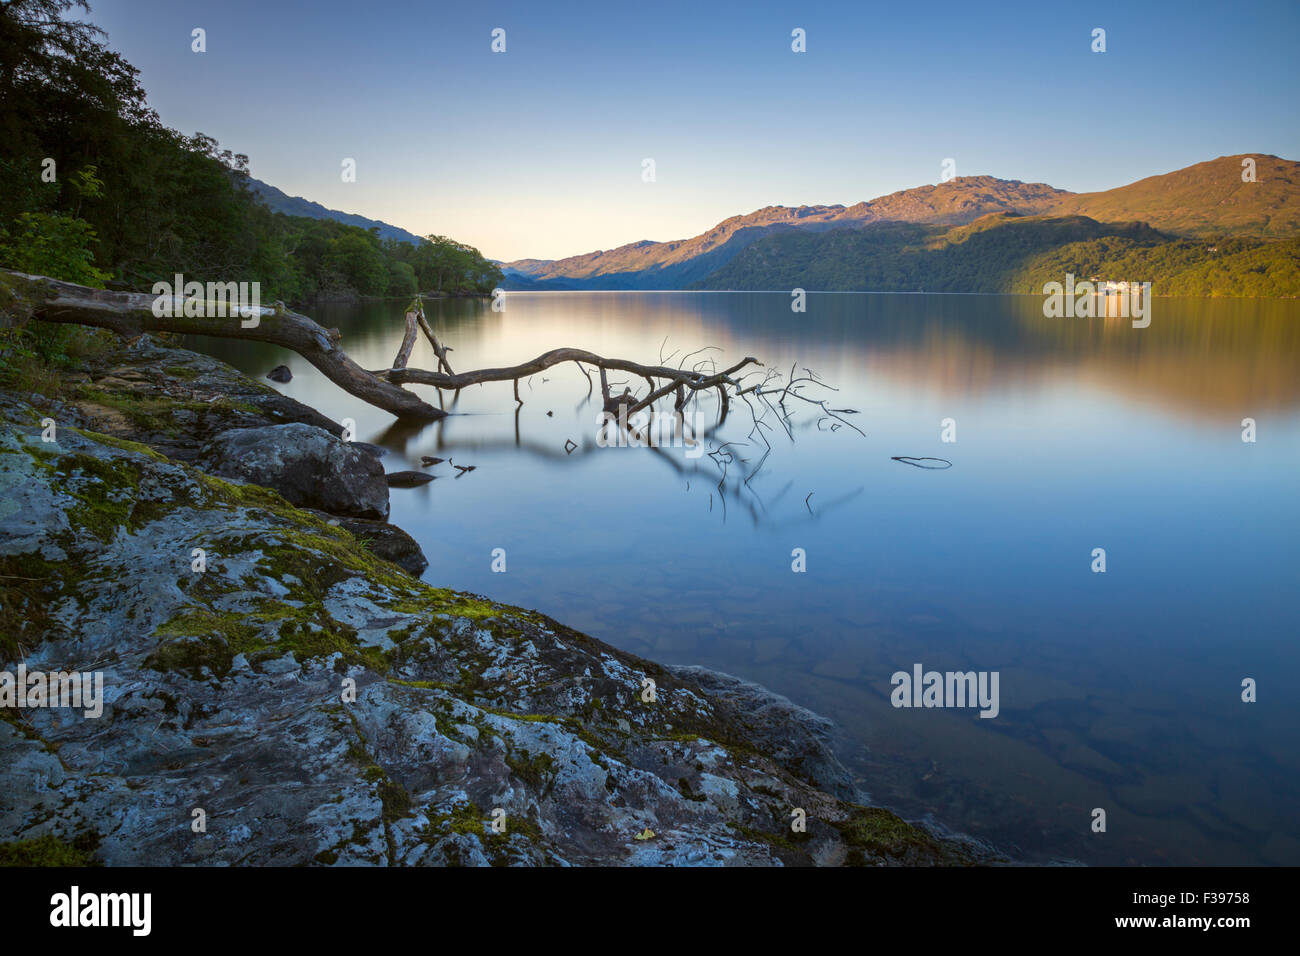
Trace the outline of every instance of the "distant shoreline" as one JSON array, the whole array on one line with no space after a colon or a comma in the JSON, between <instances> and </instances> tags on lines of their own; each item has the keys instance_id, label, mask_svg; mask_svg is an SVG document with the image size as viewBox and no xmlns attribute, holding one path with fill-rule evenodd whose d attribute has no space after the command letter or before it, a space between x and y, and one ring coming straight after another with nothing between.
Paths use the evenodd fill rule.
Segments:
<instances>
[{"instance_id":1,"label":"distant shoreline","mask_svg":"<svg viewBox=\"0 0 1300 956\"><path fill-rule=\"evenodd\" d=\"M502 288L505 295L624 294L778 294L788 296L792 293L789 289L541 289L513 290ZM1042 298L1042 293L1024 292L960 292L872 290L826 290L804 289L805 293L811 295L901 295L984 296L988 297L1009 296L1028 298ZM1169 299L1221 300L1231 299L1281 301L1298 300L1300 296L1192 295L1168 295L1152 292L1151 297ZM490 298L490 294L477 297Z\"/></svg>"}]
</instances>

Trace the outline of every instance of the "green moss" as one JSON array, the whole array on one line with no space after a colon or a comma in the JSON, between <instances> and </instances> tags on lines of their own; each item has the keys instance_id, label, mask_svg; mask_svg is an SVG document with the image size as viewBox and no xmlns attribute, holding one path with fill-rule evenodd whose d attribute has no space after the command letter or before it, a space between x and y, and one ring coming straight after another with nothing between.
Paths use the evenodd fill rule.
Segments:
<instances>
[{"instance_id":1,"label":"green moss","mask_svg":"<svg viewBox=\"0 0 1300 956\"><path fill-rule=\"evenodd\" d=\"M131 493L138 487L139 473L130 463L120 459L102 459L83 453L77 453L60 460L60 466L94 480L78 483L78 490L70 492L82 503L82 507L69 510L69 519L75 527L83 527L105 540L110 540L118 527L125 525L130 517L132 501Z\"/></svg>"},{"instance_id":2,"label":"green moss","mask_svg":"<svg viewBox=\"0 0 1300 956\"><path fill-rule=\"evenodd\" d=\"M260 509L301 525L306 525L320 530L342 531L314 515L296 508L275 491L253 484L240 484L199 472L194 475L208 492L210 504L222 504L233 507Z\"/></svg>"},{"instance_id":3,"label":"green moss","mask_svg":"<svg viewBox=\"0 0 1300 956\"><path fill-rule=\"evenodd\" d=\"M0 659L16 660L21 656L19 644L24 642L30 649L58 632L58 626L51 614L64 595L66 584L64 576L70 570L67 563L54 564L31 552L30 554L0 556Z\"/></svg>"},{"instance_id":4,"label":"green moss","mask_svg":"<svg viewBox=\"0 0 1300 956\"><path fill-rule=\"evenodd\" d=\"M410 613L438 613L453 617L462 617L475 622L498 618L522 617L524 613L495 604L478 596L422 584L419 595L412 595L416 599L392 604L394 610Z\"/></svg>"},{"instance_id":5,"label":"green moss","mask_svg":"<svg viewBox=\"0 0 1300 956\"><path fill-rule=\"evenodd\" d=\"M357 539L349 532L293 507L273 492L253 486L237 486L219 482L229 487L217 489L221 495L239 496L236 505L267 510L289 523L246 540L245 545L255 544L262 553L258 568L280 580L289 574L308 586L319 600L334 584L349 577L360 576L398 595L398 600L386 602L392 609L402 611L400 605L412 602L422 595L425 587L396 565L377 557L358 545Z\"/></svg>"},{"instance_id":6,"label":"green moss","mask_svg":"<svg viewBox=\"0 0 1300 956\"><path fill-rule=\"evenodd\" d=\"M849 848L846 864L863 865L870 862L865 855L912 859L918 857L936 862L957 862L938 840L883 808L857 808L846 822L836 824Z\"/></svg>"},{"instance_id":7,"label":"green moss","mask_svg":"<svg viewBox=\"0 0 1300 956\"><path fill-rule=\"evenodd\" d=\"M455 685L449 685L444 682L432 681L410 681L393 678L389 678L390 682L404 686L422 689L450 689Z\"/></svg>"},{"instance_id":8,"label":"green moss","mask_svg":"<svg viewBox=\"0 0 1300 956\"><path fill-rule=\"evenodd\" d=\"M252 403L234 399L224 395L218 397L209 407L216 408L233 409L260 417L264 414L262 410Z\"/></svg>"},{"instance_id":9,"label":"green moss","mask_svg":"<svg viewBox=\"0 0 1300 956\"><path fill-rule=\"evenodd\" d=\"M189 607L155 630L155 636L175 639L164 641L145 662L152 669L182 671L197 679L205 666L219 677L229 672L235 655L244 654L252 664L292 653L299 662L340 653L345 663L358 663L382 673L388 669L388 663L380 649L360 646L354 628L334 619L318 604L303 608L264 598L256 612L214 612L205 608Z\"/></svg>"},{"instance_id":10,"label":"green moss","mask_svg":"<svg viewBox=\"0 0 1300 956\"><path fill-rule=\"evenodd\" d=\"M386 778L378 784L378 793L382 806L382 819L386 824L390 824L410 814L412 803L411 797L405 788L395 781Z\"/></svg>"},{"instance_id":11,"label":"green moss","mask_svg":"<svg viewBox=\"0 0 1300 956\"><path fill-rule=\"evenodd\" d=\"M87 846L87 841L79 840L70 844L49 834L35 839L23 841L0 843L0 867L84 867L97 865Z\"/></svg>"},{"instance_id":12,"label":"green moss","mask_svg":"<svg viewBox=\"0 0 1300 956\"><path fill-rule=\"evenodd\" d=\"M559 715L539 714L521 714L486 706L481 706L481 710L509 719L525 722L544 723L563 724L571 719Z\"/></svg>"},{"instance_id":13,"label":"green moss","mask_svg":"<svg viewBox=\"0 0 1300 956\"><path fill-rule=\"evenodd\" d=\"M535 821L525 816L507 817L506 824L506 835L514 833L522 836L534 843L542 843L545 839L540 827ZM488 833L494 832L488 827Z\"/></svg>"},{"instance_id":14,"label":"green moss","mask_svg":"<svg viewBox=\"0 0 1300 956\"><path fill-rule=\"evenodd\" d=\"M40 444L28 444L24 443L19 446L21 451L27 454L38 469L50 475L58 472L57 462L59 457L58 453L50 450Z\"/></svg>"},{"instance_id":15,"label":"green moss","mask_svg":"<svg viewBox=\"0 0 1300 956\"><path fill-rule=\"evenodd\" d=\"M412 577L396 565L375 556L348 531L292 506L275 492L253 485L242 485L198 473L198 478L215 500L234 506L266 510L295 526L270 531L256 543L263 554L259 568L281 580L289 574L303 582L320 582L314 589L320 596L340 580L357 574L395 594L385 605L394 612L425 615L438 614L478 621L501 618L531 621L536 617L529 612L499 606L478 596L430 586Z\"/></svg>"},{"instance_id":16,"label":"green moss","mask_svg":"<svg viewBox=\"0 0 1300 956\"><path fill-rule=\"evenodd\" d=\"M726 825L731 829L747 839L758 842L762 842L785 850L796 851L800 849L791 838L767 832L763 830L738 823L734 821L728 821Z\"/></svg>"},{"instance_id":17,"label":"green moss","mask_svg":"<svg viewBox=\"0 0 1300 956\"><path fill-rule=\"evenodd\" d=\"M508 754L505 758L505 762L519 779L544 792L549 788L555 777L555 761L549 754L543 753L532 755L526 749L517 754Z\"/></svg>"},{"instance_id":18,"label":"green moss","mask_svg":"<svg viewBox=\"0 0 1300 956\"><path fill-rule=\"evenodd\" d=\"M483 837L490 831L484 825L484 813L477 805L471 802L463 806L456 806L447 814L430 814L430 823L424 828L423 837L428 842L434 842L448 833L467 834Z\"/></svg>"},{"instance_id":19,"label":"green moss","mask_svg":"<svg viewBox=\"0 0 1300 956\"><path fill-rule=\"evenodd\" d=\"M260 629L257 625L248 623L247 615L234 612L215 612L202 608L189 608L155 629L155 636L221 636L236 646L248 646L256 642Z\"/></svg>"},{"instance_id":20,"label":"green moss","mask_svg":"<svg viewBox=\"0 0 1300 956\"><path fill-rule=\"evenodd\" d=\"M58 457L56 470L83 479L68 486L68 493L77 499L78 504L68 509L67 515L72 528L87 532L104 541L111 541L119 529L132 531L168 513L174 506L139 500L138 491L143 466L138 462L123 458L100 458L84 453L74 453ZM146 454L155 459L165 460L145 446L84 432L98 441Z\"/></svg>"},{"instance_id":21,"label":"green moss","mask_svg":"<svg viewBox=\"0 0 1300 956\"><path fill-rule=\"evenodd\" d=\"M200 371L191 367L182 365L175 365L163 369L167 374L175 378L179 378L187 381L196 379L201 373Z\"/></svg>"},{"instance_id":22,"label":"green moss","mask_svg":"<svg viewBox=\"0 0 1300 956\"><path fill-rule=\"evenodd\" d=\"M145 659L145 666L155 670L184 673L194 679L202 679L205 669L218 677L226 675L230 670L235 654L224 639L217 637L207 638L190 637L166 641L160 645Z\"/></svg>"},{"instance_id":23,"label":"green moss","mask_svg":"<svg viewBox=\"0 0 1300 956\"><path fill-rule=\"evenodd\" d=\"M206 403L194 401L183 401L156 395L145 396L132 392L112 392L85 384L74 387L73 393L77 399L94 403L118 412L135 426L145 431L163 431L172 435L178 431L177 426L171 423L174 412L181 409L196 412L206 412L210 406Z\"/></svg>"},{"instance_id":24,"label":"green moss","mask_svg":"<svg viewBox=\"0 0 1300 956\"><path fill-rule=\"evenodd\" d=\"M95 442L142 455L156 461L167 462L167 458L147 445L89 430L68 426L69 430Z\"/></svg>"}]
</instances>

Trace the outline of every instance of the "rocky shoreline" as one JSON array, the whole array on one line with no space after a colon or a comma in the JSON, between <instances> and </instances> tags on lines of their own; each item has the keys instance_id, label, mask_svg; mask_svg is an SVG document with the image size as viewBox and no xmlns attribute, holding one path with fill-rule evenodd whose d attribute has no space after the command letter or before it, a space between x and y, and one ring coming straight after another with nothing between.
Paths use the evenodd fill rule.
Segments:
<instances>
[{"instance_id":1,"label":"rocky shoreline","mask_svg":"<svg viewBox=\"0 0 1300 956\"><path fill-rule=\"evenodd\" d=\"M342 441L338 424L213 359L144 338L95 359L48 395L0 392L0 585L0 671L102 672L105 704L99 718L50 707L0 708L0 858L121 865L700 865L971 864L997 860L988 847L910 825L885 810L868 807L830 748L830 722L756 685L698 668L667 668L617 650L537 613L428 585L417 578L427 563L413 539L387 523L388 490L378 449Z\"/></svg>"}]
</instances>

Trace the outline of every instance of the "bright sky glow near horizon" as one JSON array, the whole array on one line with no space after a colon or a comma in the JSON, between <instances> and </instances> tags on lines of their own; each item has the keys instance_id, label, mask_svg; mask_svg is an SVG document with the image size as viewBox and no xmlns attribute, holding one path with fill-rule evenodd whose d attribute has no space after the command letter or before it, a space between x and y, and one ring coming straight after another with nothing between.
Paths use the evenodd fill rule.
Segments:
<instances>
[{"instance_id":1,"label":"bright sky glow near horizon","mask_svg":"<svg viewBox=\"0 0 1300 956\"><path fill-rule=\"evenodd\" d=\"M136 66L162 122L186 133L201 131L250 158L251 174L289 193L426 234L447 234L497 259L558 258L644 239L675 240L697 235L723 219L769 205L849 204L938 180L947 156L960 176L985 174L1083 192L1110 188L1223 155L1252 152L1300 159L1300 76L1293 51L1300 34L1300 3L1289 0L1246 2L1011 2L837 3L662 3L625 5L322 0L309 4L245 0L92 0L91 20L108 31L110 45ZM506 29L507 52L491 53L491 30ZM207 53L191 52L193 28L207 30ZM791 52L791 30L806 30L807 53ZM357 182L340 181L345 156L357 160ZM1090 51L1095 27L1106 29L1107 53ZM642 182L642 159L656 161L657 182Z\"/></svg>"}]
</instances>

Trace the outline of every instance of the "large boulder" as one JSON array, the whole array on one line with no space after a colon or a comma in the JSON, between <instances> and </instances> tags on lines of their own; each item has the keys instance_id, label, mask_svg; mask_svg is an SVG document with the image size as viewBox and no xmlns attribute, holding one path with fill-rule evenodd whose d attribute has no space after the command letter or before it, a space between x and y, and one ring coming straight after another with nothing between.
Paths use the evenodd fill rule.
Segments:
<instances>
[{"instance_id":1,"label":"large boulder","mask_svg":"<svg viewBox=\"0 0 1300 956\"><path fill-rule=\"evenodd\" d=\"M389 510L389 493L382 463L372 454L339 439L322 428L300 423L233 429L218 433L202 450L199 461L213 475L257 484L276 491L292 504L344 516L386 520Z\"/></svg>"}]
</instances>

